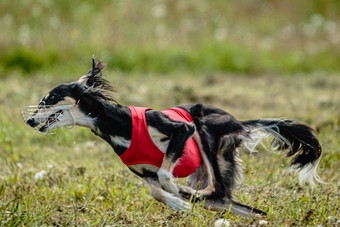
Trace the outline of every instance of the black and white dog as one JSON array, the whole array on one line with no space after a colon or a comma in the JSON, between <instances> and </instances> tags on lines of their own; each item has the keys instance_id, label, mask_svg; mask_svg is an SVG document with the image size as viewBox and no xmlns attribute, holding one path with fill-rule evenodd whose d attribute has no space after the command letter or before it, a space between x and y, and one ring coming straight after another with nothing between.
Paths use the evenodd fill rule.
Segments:
<instances>
[{"instance_id":1,"label":"black and white dog","mask_svg":"<svg viewBox=\"0 0 340 227\"><path fill-rule=\"evenodd\" d=\"M161 151L161 159L155 160L149 150L142 145L135 145L141 153L130 154L129 159L140 156L144 161L124 161L122 157L126 154L134 142L134 130L140 126L134 126L134 117L130 107L120 105L113 99L112 94L114 90L102 76L102 71L104 64L100 61L96 63L93 57L93 67L88 73L77 81L69 84L62 84L51 90L36 107L31 106L23 111L23 115L28 114L25 120L27 124L45 134L52 129L75 125L87 127L110 144L130 170L142 178L149 187L153 197L175 209L182 210L190 209L191 205L186 199L194 197L199 200L204 199L204 206L209 209L216 210L227 210L244 216L258 214L266 214L265 212L236 202L233 197L233 190L238 179L241 175L241 168L237 148L244 148L253 151L263 138L270 138L271 149L286 151L287 156L292 158L291 166L300 170L299 177L300 184L307 182L314 185L314 179L320 181L316 171L321 157L321 147L312 129L307 125L284 119L264 119L244 121L238 121L230 114L220 109L207 105L201 104L185 105L176 108L190 119L186 121L176 120L163 112L145 108L138 116L144 119L146 131L143 135L150 138L157 152ZM177 186L174 182L174 170L178 165L182 165L179 172L184 171L188 175L188 186ZM198 153L184 153L188 140L193 140ZM195 169L189 168L191 161L197 164Z\"/></svg>"}]
</instances>

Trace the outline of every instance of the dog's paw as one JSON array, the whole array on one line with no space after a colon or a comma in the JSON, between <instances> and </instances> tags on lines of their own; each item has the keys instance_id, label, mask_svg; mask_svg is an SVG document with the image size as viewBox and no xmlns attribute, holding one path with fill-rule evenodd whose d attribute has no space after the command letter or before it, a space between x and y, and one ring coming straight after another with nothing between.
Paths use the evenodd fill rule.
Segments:
<instances>
[{"instance_id":1,"label":"dog's paw","mask_svg":"<svg viewBox=\"0 0 340 227\"><path fill-rule=\"evenodd\" d=\"M169 198L165 201L167 205L168 205L172 208L178 210L190 210L192 207L193 206L189 203L181 199L176 197L171 197L173 198Z\"/></svg>"}]
</instances>

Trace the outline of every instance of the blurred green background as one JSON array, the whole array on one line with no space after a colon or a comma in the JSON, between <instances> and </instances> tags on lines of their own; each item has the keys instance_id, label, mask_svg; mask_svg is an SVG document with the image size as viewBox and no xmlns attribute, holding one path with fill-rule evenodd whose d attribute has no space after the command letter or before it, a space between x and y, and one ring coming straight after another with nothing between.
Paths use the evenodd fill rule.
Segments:
<instances>
[{"instance_id":1,"label":"blurred green background","mask_svg":"<svg viewBox=\"0 0 340 227\"><path fill-rule=\"evenodd\" d=\"M188 71L196 73L217 72L230 72L253 75L266 73L287 74L306 72L338 72L340 68L340 0L301 0L297 1L245 0L238 1L208 0L141 1L133 0L98 1L66 0L1 0L0 5L0 78L15 72L30 76L38 71L45 72L59 69L61 73L73 72L79 65L84 69L84 64L93 54L105 60L111 70L126 72L168 73L178 71Z\"/></svg>"}]
</instances>

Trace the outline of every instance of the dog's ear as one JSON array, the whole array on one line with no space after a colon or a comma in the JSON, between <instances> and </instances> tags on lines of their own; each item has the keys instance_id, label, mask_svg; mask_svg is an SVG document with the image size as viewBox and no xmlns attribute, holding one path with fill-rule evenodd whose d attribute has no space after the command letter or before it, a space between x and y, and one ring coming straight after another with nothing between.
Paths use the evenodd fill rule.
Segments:
<instances>
[{"instance_id":1,"label":"dog's ear","mask_svg":"<svg viewBox=\"0 0 340 227\"><path fill-rule=\"evenodd\" d=\"M87 87L96 86L96 82L100 81L100 77L102 76L102 70L105 66L105 65L100 59L97 63L95 60L95 56L93 54L92 59L92 69L85 75L80 78L77 82L79 85Z\"/></svg>"}]
</instances>

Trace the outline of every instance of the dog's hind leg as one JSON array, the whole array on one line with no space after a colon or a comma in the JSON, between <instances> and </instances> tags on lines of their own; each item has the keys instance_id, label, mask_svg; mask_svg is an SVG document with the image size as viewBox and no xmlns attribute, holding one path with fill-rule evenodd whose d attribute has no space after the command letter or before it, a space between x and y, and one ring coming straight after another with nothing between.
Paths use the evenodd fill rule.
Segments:
<instances>
[{"instance_id":1,"label":"dog's hind leg","mask_svg":"<svg viewBox=\"0 0 340 227\"><path fill-rule=\"evenodd\" d=\"M200 151L203 165L206 171L207 183L205 188L200 188L196 193L196 189L195 185L190 185L191 188L187 187L182 187L180 190L182 195L187 197L197 194L196 198L200 199L204 198L211 199L223 198L227 194L231 194L231 188L233 188L234 182L233 163L226 163L221 150L221 145L220 147L221 140L225 135L232 137L244 132L244 129L242 124L229 114L221 110L205 105L193 107L192 113L197 132L194 136L195 141ZM229 176L230 180L229 184L223 181L222 171ZM230 164L229 166L223 167L226 164ZM235 144L236 148L239 144Z\"/></svg>"},{"instance_id":2,"label":"dog's hind leg","mask_svg":"<svg viewBox=\"0 0 340 227\"><path fill-rule=\"evenodd\" d=\"M221 176L221 181L224 186L225 190L225 194L228 198L232 198L232 192L236 185L236 183L241 181L243 177L242 172L242 167L241 163L242 161L239 157L238 153L237 148L241 142L237 135L232 135L228 136L221 137L221 142L219 147L219 151L217 155L217 160L218 166Z\"/></svg>"},{"instance_id":3,"label":"dog's hind leg","mask_svg":"<svg viewBox=\"0 0 340 227\"><path fill-rule=\"evenodd\" d=\"M222 180L221 181L223 185L225 190L225 194L224 198L206 199L205 204L204 203L205 208L217 211L226 211L230 210L230 212L244 216L253 216L257 214L266 215L264 211L242 204L234 200L232 193L235 187L237 181L241 180L242 176L242 167L240 163L241 161L238 156L237 148L241 142L238 135L229 135L221 138L219 149L217 156L217 160L219 171L221 175Z\"/></svg>"},{"instance_id":4,"label":"dog's hind leg","mask_svg":"<svg viewBox=\"0 0 340 227\"><path fill-rule=\"evenodd\" d=\"M181 187L180 191L183 196L188 197L195 195L197 199L202 199L204 196L208 199L216 199L226 197L232 199L232 192L235 186L236 182L242 179L242 168L238 154L236 149L239 145L241 141L238 139L238 135L229 135L221 138L220 144L216 156L216 164L213 166L207 156L203 153L202 157L203 161L203 165L189 178L189 184L190 188L186 187ZM197 193L195 190L197 190L198 182L200 182Z\"/></svg>"},{"instance_id":5,"label":"dog's hind leg","mask_svg":"<svg viewBox=\"0 0 340 227\"><path fill-rule=\"evenodd\" d=\"M200 138L205 138L209 136L209 134L201 132L201 134L195 133L194 138L199 150L202 159L202 163L200 169L195 172L189 181L189 187L185 186L180 186L180 192L183 197L189 198L195 194L196 199L211 198L223 198L225 194L224 187L221 182L219 169L217 167L217 162L215 154L212 152L204 152L211 150L211 146L208 142L204 140L200 140ZM199 171L205 174L200 176L199 175ZM197 186L199 186L199 190L197 192Z\"/></svg>"},{"instance_id":6,"label":"dog's hind leg","mask_svg":"<svg viewBox=\"0 0 340 227\"><path fill-rule=\"evenodd\" d=\"M157 200L161 202L166 204L172 208L178 210L186 210L191 209L191 204L172 194L163 190L161 185L157 179L156 178L148 177L144 177L143 179L144 181L148 186L151 192L151 195Z\"/></svg>"},{"instance_id":7,"label":"dog's hind leg","mask_svg":"<svg viewBox=\"0 0 340 227\"><path fill-rule=\"evenodd\" d=\"M224 136L221 140L219 151L217 155L218 168L221 174L222 182L224 186L225 190L225 197L221 199L219 198L213 200L207 199L204 204L206 209L209 209L217 211L226 211L230 210L230 212L244 216L253 216L257 214L266 215L264 211L242 204L234 200L232 193L235 187L237 181L242 180L242 167L240 163L241 161L238 156L238 153L236 149L241 142L237 136Z\"/></svg>"}]
</instances>

